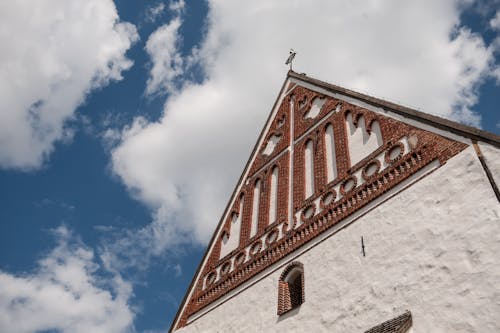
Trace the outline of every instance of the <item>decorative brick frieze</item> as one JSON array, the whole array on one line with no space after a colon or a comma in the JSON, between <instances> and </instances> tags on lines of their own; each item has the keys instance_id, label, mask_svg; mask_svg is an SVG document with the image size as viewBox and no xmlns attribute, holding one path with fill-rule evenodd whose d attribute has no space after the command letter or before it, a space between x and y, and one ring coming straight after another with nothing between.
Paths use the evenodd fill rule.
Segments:
<instances>
[{"instance_id":1,"label":"decorative brick frieze","mask_svg":"<svg viewBox=\"0 0 500 333\"><path fill-rule=\"evenodd\" d=\"M457 152L465 148L464 144L451 142L441 137L436 137L431 146L423 145L407 154L370 181L365 183L325 209L305 223L287 232L284 237L256 255L236 270L195 296L189 306L190 314L199 310L257 274L270 265L274 263L325 231L329 229L342 220L375 199L431 162L440 158L436 154L436 146L440 144L450 145L450 148L437 151L445 151L448 159L452 156L452 152Z\"/></svg>"},{"instance_id":2,"label":"decorative brick frieze","mask_svg":"<svg viewBox=\"0 0 500 333\"><path fill-rule=\"evenodd\" d=\"M216 266L220 266L221 262L225 262L231 258L235 258L237 254L241 254L246 247L251 243L258 241L266 231L284 221L283 217L288 216L288 194L289 172L289 155L287 151L267 167L261 170L246 182L237 199L234 203L231 210L232 213L241 214L240 240L238 247L220 259L220 253L222 238L222 234L217 240L203 271L203 275L205 276L214 270ZM278 219L272 224L269 223L269 194L272 169L278 167L277 206L277 213ZM258 229L256 235L250 237L252 218L254 187L257 180L261 180L261 185L259 205L259 216ZM232 214L228 214L222 233L230 234L230 230ZM198 281L196 289L203 290L205 285L202 281ZM240 200L243 200L243 207L242 212L238 212L240 205ZM249 252L250 257L253 255Z\"/></svg>"}]
</instances>

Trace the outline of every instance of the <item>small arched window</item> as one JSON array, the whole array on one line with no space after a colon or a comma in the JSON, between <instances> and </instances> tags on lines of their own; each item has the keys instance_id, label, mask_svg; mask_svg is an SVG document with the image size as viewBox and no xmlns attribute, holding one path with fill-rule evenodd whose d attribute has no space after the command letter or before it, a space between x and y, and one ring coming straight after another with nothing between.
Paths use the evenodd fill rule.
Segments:
<instances>
[{"instance_id":1,"label":"small arched window","mask_svg":"<svg viewBox=\"0 0 500 333\"><path fill-rule=\"evenodd\" d=\"M281 275L278 288L278 315L281 315L300 306L305 301L304 288L304 276L303 265L298 262L294 262L285 269Z\"/></svg>"}]
</instances>

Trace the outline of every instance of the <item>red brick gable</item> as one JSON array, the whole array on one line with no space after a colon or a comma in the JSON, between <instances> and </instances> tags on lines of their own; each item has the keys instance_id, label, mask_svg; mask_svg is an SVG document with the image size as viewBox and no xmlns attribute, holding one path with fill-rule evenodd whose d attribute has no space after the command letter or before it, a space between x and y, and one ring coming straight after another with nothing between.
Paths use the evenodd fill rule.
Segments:
<instances>
[{"instance_id":1,"label":"red brick gable","mask_svg":"<svg viewBox=\"0 0 500 333\"><path fill-rule=\"evenodd\" d=\"M269 121L259 146L255 150L230 206L209 247L210 251L193 284L178 318L176 328L186 325L189 317L230 292L270 266L339 223L431 163L436 161L441 165L453 156L467 147L467 145L424 130L346 101L340 97L335 98L296 84L281 98L274 115ZM353 132L362 131L363 140L377 136L377 145L358 161L351 163ZM236 217L240 224L238 245L231 251L221 257L221 249L224 237L230 237L232 224ZM313 194L306 196L306 181L305 150L308 143L312 143ZM327 156L327 129L332 127L336 177L328 182L327 169L331 168ZM321 99L322 105L315 117L307 117L315 99ZM274 202L271 198L272 172L275 167L278 171ZM277 221L270 221L269 212L276 201ZM252 223L256 223L256 233L251 235ZM254 190L259 181L259 192ZM258 219L251 217L257 211ZM254 197L255 192L259 194L258 199Z\"/></svg>"}]
</instances>

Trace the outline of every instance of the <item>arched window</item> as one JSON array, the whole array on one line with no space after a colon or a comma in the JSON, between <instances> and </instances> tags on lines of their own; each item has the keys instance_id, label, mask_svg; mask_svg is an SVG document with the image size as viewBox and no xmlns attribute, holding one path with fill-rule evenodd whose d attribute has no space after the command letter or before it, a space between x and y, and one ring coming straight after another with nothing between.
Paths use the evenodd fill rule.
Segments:
<instances>
[{"instance_id":1,"label":"arched window","mask_svg":"<svg viewBox=\"0 0 500 333\"><path fill-rule=\"evenodd\" d=\"M278 288L278 307L277 314L281 315L300 306L305 301L304 288L304 277L303 264L296 262L294 262L285 269L281 275Z\"/></svg>"}]
</instances>

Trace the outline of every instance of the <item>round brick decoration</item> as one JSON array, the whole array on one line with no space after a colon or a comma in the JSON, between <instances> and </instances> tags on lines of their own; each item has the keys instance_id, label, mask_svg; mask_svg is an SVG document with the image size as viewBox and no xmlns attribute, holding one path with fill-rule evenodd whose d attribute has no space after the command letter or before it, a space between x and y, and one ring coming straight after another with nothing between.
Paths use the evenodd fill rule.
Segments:
<instances>
[{"instance_id":1,"label":"round brick decoration","mask_svg":"<svg viewBox=\"0 0 500 333\"><path fill-rule=\"evenodd\" d=\"M336 197L336 193L333 189L329 191L322 196L320 203L321 208L323 208L323 209L327 207L334 202L335 202Z\"/></svg>"},{"instance_id":2,"label":"round brick decoration","mask_svg":"<svg viewBox=\"0 0 500 333\"><path fill-rule=\"evenodd\" d=\"M228 261L224 263L221 268L221 274L225 275L230 272L231 267L231 263L232 262Z\"/></svg>"},{"instance_id":3,"label":"round brick decoration","mask_svg":"<svg viewBox=\"0 0 500 333\"><path fill-rule=\"evenodd\" d=\"M245 262L246 258L246 253L243 251L236 256L235 261L235 266L240 266Z\"/></svg>"},{"instance_id":4,"label":"round brick decoration","mask_svg":"<svg viewBox=\"0 0 500 333\"><path fill-rule=\"evenodd\" d=\"M362 171L362 176L364 180L368 180L375 175L380 171L381 165L380 161L377 159L378 160L373 160L366 165Z\"/></svg>"},{"instance_id":5,"label":"round brick decoration","mask_svg":"<svg viewBox=\"0 0 500 333\"><path fill-rule=\"evenodd\" d=\"M266 244L270 245L270 244L274 243L277 239L279 235L279 230L276 228L275 228L267 235L266 240Z\"/></svg>"},{"instance_id":6,"label":"round brick decoration","mask_svg":"<svg viewBox=\"0 0 500 333\"><path fill-rule=\"evenodd\" d=\"M217 277L217 273L214 271L212 271L212 272L208 274L206 282L207 286L213 284L215 281Z\"/></svg>"},{"instance_id":7,"label":"round brick decoration","mask_svg":"<svg viewBox=\"0 0 500 333\"><path fill-rule=\"evenodd\" d=\"M250 249L250 253L253 257L254 256L259 253L262 247L262 242L259 240L254 243L253 244Z\"/></svg>"},{"instance_id":8,"label":"round brick decoration","mask_svg":"<svg viewBox=\"0 0 500 333\"><path fill-rule=\"evenodd\" d=\"M356 177L352 176L348 178L341 184L340 189L340 193L344 196L349 192L353 190L356 186L357 185L357 181Z\"/></svg>"},{"instance_id":9,"label":"round brick decoration","mask_svg":"<svg viewBox=\"0 0 500 333\"><path fill-rule=\"evenodd\" d=\"M302 220L305 221L311 219L315 214L315 205L313 204L311 204L302 210L301 215Z\"/></svg>"},{"instance_id":10,"label":"round brick decoration","mask_svg":"<svg viewBox=\"0 0 500 333\"><path fill-rule=\"evenodd\" d=\"M400 141L392 146L386 151L385 155L385 159L386 163L393 163L400 159L403 155L404 151L404 146Z\"/></svg>"}]
</instances>

